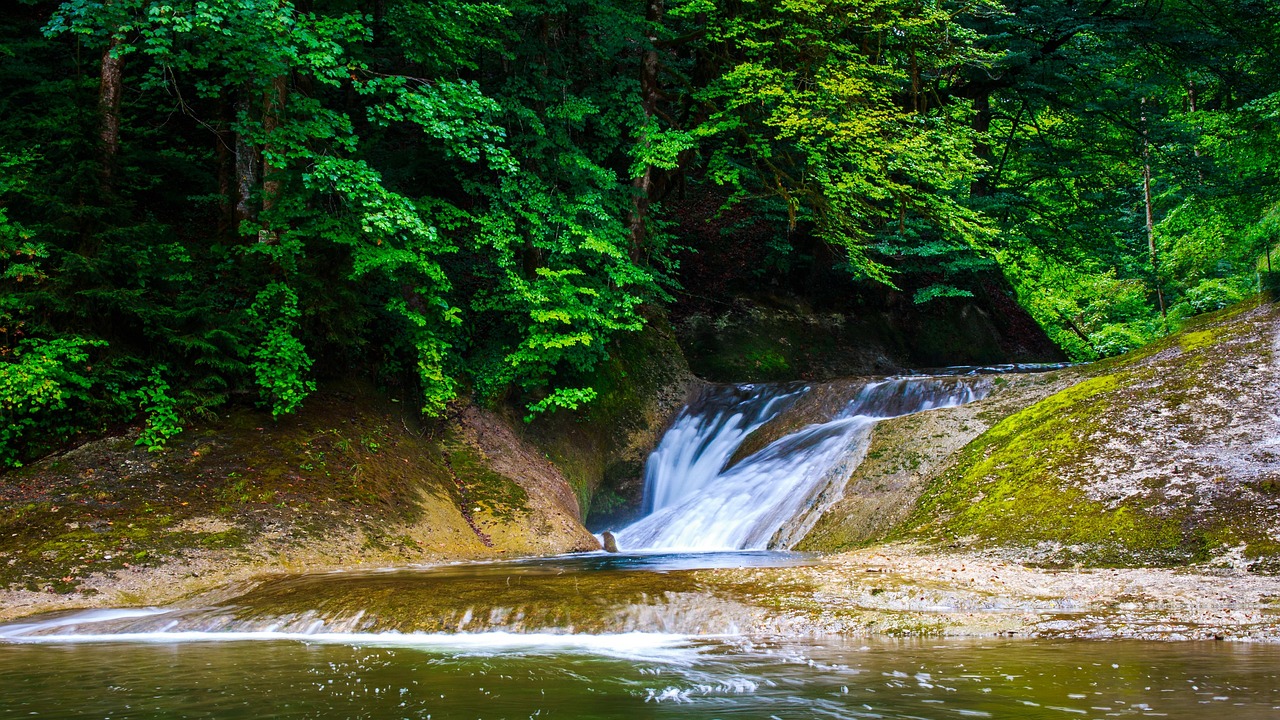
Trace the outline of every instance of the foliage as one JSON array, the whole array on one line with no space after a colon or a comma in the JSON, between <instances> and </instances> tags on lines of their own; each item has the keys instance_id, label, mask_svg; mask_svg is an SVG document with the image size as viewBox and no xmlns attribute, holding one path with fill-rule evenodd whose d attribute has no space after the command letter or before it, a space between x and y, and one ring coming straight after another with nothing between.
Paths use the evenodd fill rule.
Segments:
<instances>
[{"instance_id":1,"label":"foliage","mask_svg":"<svg viewBox=\"0 0 1280 720\"><path fill-rule=\"evenodd\" d=\"M0 463L11 466L19 465L22 458L16 450L38 441L33 436L45 434L55 437L65 436L77 428L78 413L84 409L92 383L88 373L89 354L86 349L102 343L78 338L45 340L26 339L18 343L0 365Z\"/></svg>"},{"instance_id":2,"label":"foliage","mask_svg":"<svg viewBox=\"0 0 1280 720\"><path fill-rule=\"evenodd\" d=\"M1239 287L1227 280L1219 279L1206 279L1187 291L1186 300L1196 314L1211 312L1225 308L1240 301L1245 297L1247 290Z\"/></svg>"},{"instance_id":3,"label":"foliage","mask_svg":"<svg viewBox=\"0 0 1280 720\"><path fill-rule=\"evenodd\" d=\"M961 102L928 111L930 99L920 94L922 77L945 72L946 68L987 66L993 57L975 47L976 34L957 22L958 15L989 10L989 4L908 3L896 1L814 0L773 5L753 4L708 13L708 43L722 48L724 71L696 96L713 109L693 133L706 140L708 178L732 189L736 202L772 193L784 200L791 225L812 221L817 238L843 251L851 274L888 282L892 269L876 256L936 255L965 246L982 246L992 233L986 221L961 202L969 183L980 165L973 152L974 137L965 124L970 109Z\"/></svg>"},{"instance_id":4,"label":"foliage","mask_svg":"<svg viewBox=\"0 0 1280 720\"><path fill-rule=\"evenodd\" d=\"M146 423L136 443L152 452L164 449L168 440L182 431L181 418L176 400L170 395L171 388L163 377L164 367L158 367L153 369L149 379L149 385L142 390L142 409L146 414Z\"/></svg>"},{"instance_id":5,"label":"foliage","mask_svg":"<svg viewBox=\"0 0 1280 720\"><path fill-rule=\"evenodd\" d=\"M991 106L987 136L991 170L982 177L983 194L972 199L973 206L1002 220L998 257L1033 316L1078 360L1119 352L1172 331L1186 317L1229 302L1254 284L1255 261L1275 235L1266 226L1267 209L1276 205L1276 155L1280 148L1280 117L1274 113L1276 57L1254 49L1275 46L1280 30L1280 10L1268 4L1237 0L1207 5L1176 0L1156 5L1122 1L1100 4L1004 0L1006 14L984 18L974 26L990 42L1015 50L1000 60L998 76L969 76L947 89L954 94L980 98ZM1146 172L1150 174L1151 239L1147 227ZM1077 329L1094 340L1081 342Z\"/></svg>"},{"instance_id":6,"label":"foliage","mask_svg":"<svg viewBox=\"0 0 1280 720\"><path fill-rule=\"evenodd\" d=\"M580 407L599 394L592 381L620 337L643 328L645 305L673 301L676 206L700 198L725 205L728 244L745 223L772 230L750 261L762 283L820 262L891 287L901 283L917 303L969 297L998 269L1011 281L1020 302L1074 358L1103 356L1150 341L1188 317L1244 296L1280 226L1280 58L1255 50L1280 43L1280 11L1256 0L1079 3L1068 0L792 0L782 3L412 0L367 3L246 0L32 0L0 18L0 331L8 428L0 439L0 459L9 464L111 423L144 423L143 444L160 448L192 413L243 397L256 398L276 416L295 411L326 377L364 373L414 398L425 415L441 416L458 396L522 404L533 414ZM1143 179L1150 172L1150 240Z\"/></svg>"},{"instance_id":7,"label":"foliage","mask_svg":"<svg viewBox=\"0 0 1280 720\"><path fill-rule=\"evenodd\" d=\"M297 296L287 285L273 284L260 293L247 313L262 340L254 351L251 366L255 374L264 404L269 406L274 417L294 411L308 394L315 390L315 383L304 378L313 363L295 334L299 315Z\"/></svg>"}]
</instances>

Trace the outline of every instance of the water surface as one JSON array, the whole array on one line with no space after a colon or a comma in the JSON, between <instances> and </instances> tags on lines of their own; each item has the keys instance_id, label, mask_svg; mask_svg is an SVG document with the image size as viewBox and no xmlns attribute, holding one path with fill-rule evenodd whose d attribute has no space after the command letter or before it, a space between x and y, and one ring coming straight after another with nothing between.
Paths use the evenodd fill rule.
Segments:
<instances>
[{"instance_id":1,"label":"water surface","mask_svg":"<svg viewBox=\"0 0 1280 720\"><path fill-rule=\"evenodd\" d=\"M1068 718L1073 717L1274 718L1280 710L1280 648L1262 645L1186 643L995 641L816 641L787 643L666 636L612 636L595 648L547 638L389 638L363 637L330 642L266 640L0 645L0 717L193 718L781 718Z\"/></svg>"}]
</instances>

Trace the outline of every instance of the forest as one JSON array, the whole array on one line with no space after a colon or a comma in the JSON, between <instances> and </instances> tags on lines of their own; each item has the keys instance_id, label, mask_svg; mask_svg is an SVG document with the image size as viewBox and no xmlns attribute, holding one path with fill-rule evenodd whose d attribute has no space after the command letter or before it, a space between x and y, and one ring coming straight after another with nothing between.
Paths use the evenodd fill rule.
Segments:
<instances>
[{"instance_id":1,"label":"forest","mask_svg":"<svg viewBox=\"0 0 1280 720\"><path fill-rule=\"evenodd\" d=\"M681 271L707 237L732 246L743 224L768 227L770 242L749 247L752 277L795 279L821 265L825 282L884 286L923 304L970 296L981 276L1002 274L1013 297L1074 361L1121 354L1175 331L1186 318L1233 304L1270 281L1280 216L1280 5L1270 0L312 0L25 0L0 17L0 465L16 466L82 435L127 423L145 424L139 444L159 449L187 423L231 402L257 403L276 416L296 411L322 378L357 373L411 397L426 417L442 417L457 398L514 403L532 416L593 401L592 372L620 340L696 289ZM688 234L693 206L705 207L712 233Z\"/></svg>"}]
</instances>

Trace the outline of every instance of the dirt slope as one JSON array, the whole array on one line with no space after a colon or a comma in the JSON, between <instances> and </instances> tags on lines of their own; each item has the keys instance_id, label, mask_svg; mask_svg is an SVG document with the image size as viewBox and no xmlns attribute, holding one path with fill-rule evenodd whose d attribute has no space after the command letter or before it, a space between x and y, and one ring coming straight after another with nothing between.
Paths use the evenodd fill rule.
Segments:
<instances>
[{"instance_id":1,"label":"dirt slope","mask_svg":"<svg viewBox=\"0 0 1280 720\"><path fill-rule=\"evenodd\" d=\"M163 601L197 590L261 573L559 553L600 547L581 524L577 497L562 473L499 415L465 406L448 422L432 428L417 427L403 410L367 387L355 386L315 394L300 414L278 421L244 408L183 431L164 453L150 453L134 445L135 432L99 440L8 474L0 482L0 618L60 607Z\"/></svg>"}]
</instances>

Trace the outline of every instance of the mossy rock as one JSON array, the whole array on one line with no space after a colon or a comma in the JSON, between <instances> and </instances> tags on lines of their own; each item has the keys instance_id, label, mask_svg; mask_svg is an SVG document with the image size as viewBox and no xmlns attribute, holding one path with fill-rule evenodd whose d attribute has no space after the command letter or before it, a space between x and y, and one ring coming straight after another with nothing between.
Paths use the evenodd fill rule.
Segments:
<instances>
[{"instance_id":1,"label":"mossy rock","mask_svg":"<svg viewBox=\"0 0 1280 720\"><path fill-rule=\"evenodd\" d=\"M1060 361L1064 356L1002 291L992 290L972 299L941 299L920 306L898 297L878 303L818 309L796 296L778 293L736 297L713 313L700 312L681 317L676 332L693 372L713 382L775 382L793 380L825 381L860 375L885 375L905 369L1012 362Z\"/></svg>"},{"instance_id":2,"label":"mossy rock","mask_svg":"<svg viewBox=\"0 0 1280 720\"><path fill-rule=\"evenodd\" d=\"M1174 565L1202 562L1266 569L1277 566L1280 526L1272 490L1280 476L1280 447L1272 414L1280 404L1280 391L1275 383L1280 310L1273 304L1256 299L1197 320L1188 329L1125 356L1075 370L1080 381L1002 420L963 449L934 481L897 536L972 547L1015 549L1023 558L1047 564Z\"/></svg>"},{"instance_id":3,"label":"mossy rock","mask_svg":"<svg viewBox=\"0 0 1280 720\"><path fill-rule=\"evenodd\" d=\"M980 401L949 408L941 408L880 421L873 427L871 442L864 459L846 483L842 497L834 503L797 546L797 550L831 552L867 546L885 540L911 515L919 498L938 474L952 463L959 450L1004 418L1030 406L1076 380L1069 372L1054 372L997 376L984 380L990 392Z\"/></svg>"}]
</instances>

